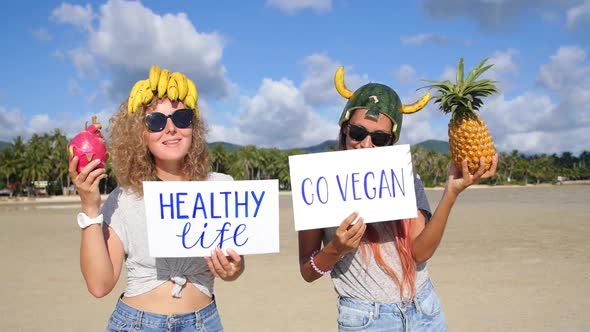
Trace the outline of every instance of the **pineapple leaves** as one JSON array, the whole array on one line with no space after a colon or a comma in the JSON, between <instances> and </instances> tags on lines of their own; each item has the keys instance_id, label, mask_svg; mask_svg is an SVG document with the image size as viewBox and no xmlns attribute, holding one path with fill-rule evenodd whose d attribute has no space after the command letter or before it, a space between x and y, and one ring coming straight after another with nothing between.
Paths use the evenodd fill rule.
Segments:
<instances>
[{"instance_id":1,"label":"pineapple leaves","mask_svg":"<svg viewBox=\"0 0 590 332\"><path fill-rule=\"evenodd\" d=\"M461 57L458 64L456 76L456 83L457 89L458 91L462 91L464 76L464 62L463 57Z\"/></svg>"},{"instance_id":2,"label":"pineapple leaves","mask_svg":"<svg viewBox=\"0 0 590 332\"><path fill-rule=\"evenodd\" d=\"M482 98L498 92L496 85L497 82L489 79L478 79L482 74L493 66L493 64L485 65L489 58L485 58L467 74L465 79L464 62L463 56L458 61L455 84L448 80L443 81L429 80L422 80L431 84L418 88L418 90L426 88L436 90L437 94L433 97L434 103L438 103L438 108L445 113L452 113L452 118L459 118L465 116L469 113L473 113L478 110L483 104Z\"/></svg>"}]
</instances>

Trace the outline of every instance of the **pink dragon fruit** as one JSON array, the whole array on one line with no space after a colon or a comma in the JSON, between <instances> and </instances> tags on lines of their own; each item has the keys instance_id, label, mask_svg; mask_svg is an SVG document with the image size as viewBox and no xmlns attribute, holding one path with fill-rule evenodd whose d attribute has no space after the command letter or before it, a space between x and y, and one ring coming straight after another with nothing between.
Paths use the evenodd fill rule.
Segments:
<instances>
[{"instance_id":1,"label":"pink dragon fruit","mask_svg":"<svg viewBox=\"0 0 590 332\"><path fill-rule=\"evenodd\" d=\"M96 168L101 168L105 167L105 163L108 156L108 153L106 149L106 145L100 130L102 128L101 124L97 122L96 116L92 116L92 123L89 127L86 122L85 129L76 135L68 144L68 160L70 161L74 156L78 156L77 172L80 173L81 170L93 160L100 159L101 163Z\"/></svg>"}]
</instances>

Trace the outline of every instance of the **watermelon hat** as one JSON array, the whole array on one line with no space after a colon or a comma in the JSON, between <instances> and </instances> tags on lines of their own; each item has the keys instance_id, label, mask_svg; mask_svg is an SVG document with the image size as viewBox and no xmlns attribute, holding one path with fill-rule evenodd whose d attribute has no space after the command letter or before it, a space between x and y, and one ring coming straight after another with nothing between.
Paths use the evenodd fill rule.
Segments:
<instances>
[{"instance_id":1,"label":"watermelon hat","mask_svg":"<svg viewBox=\"0 0 590 332\"><path fill-rule=\"evenodd\" d=\"M397 142L399 138L401 130L403 114L409 114L414 113L424 108L430 99L430 93L428 92L413 104L403 105L397 93L389 86L377 83L370 83L364 85L353 92L346 87L344 81L344 69L341 65L337 70L335 74L334 81L336 89L340 95L348 100L339 119L339 125L342 126L345 122L349 120L353 112L357 109L368 109L366 116L378 120L380 113L388 117L393 122L392 132L393 136L393 143Z\"/></svg>"}]
</instances>

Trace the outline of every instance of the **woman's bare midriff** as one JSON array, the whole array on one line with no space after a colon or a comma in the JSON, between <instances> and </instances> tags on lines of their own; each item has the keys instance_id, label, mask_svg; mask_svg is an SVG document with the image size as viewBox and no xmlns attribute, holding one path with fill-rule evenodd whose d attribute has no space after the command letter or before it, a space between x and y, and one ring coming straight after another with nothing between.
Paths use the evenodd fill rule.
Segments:
<instances>
[{"instance_id":1,"label":"woman's bare midriff","mask_svg":"<svg viewBox=\"0 0 590 332\"><path fill-rule=\"evenodd\" d=\"M173 282L169 280L155 289L140 295L132 297L123 297L121 301L138 310L167 315L194 312L204 307L210 303L212 299L200 291L191 283L187 282L182 289L181 298L172 297Z\"/></svg>"}]
</instances>

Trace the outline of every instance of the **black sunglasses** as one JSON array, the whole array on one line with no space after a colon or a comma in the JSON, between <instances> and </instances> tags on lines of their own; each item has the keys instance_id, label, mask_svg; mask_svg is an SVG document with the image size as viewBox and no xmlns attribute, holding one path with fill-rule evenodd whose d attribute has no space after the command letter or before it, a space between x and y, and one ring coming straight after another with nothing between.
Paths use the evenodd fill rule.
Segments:
<instances>
[{"instance_id":1,"label":"black sunglasses","mask_svg":"<svg viewBox=\"0 0 590 332\"><path fill-rule=\"evenodd\" d=\"M379 147L389 145L393 138L394 135L379 131L373 132L368 132L364 127L357 125L352 124L348 124L348 136L355 141L362 141L368 136L370 136L372 144Z\"/></svg>"},{"instance_id":2,"label":"black sunglasses","mask_svg":"<svg viewBox=\"0 0 590 332\"><path fill-rule=\"evenodd\" d=\"M166 127L167 119L170 118L175 126L180 129L189 127L192 125L192 121L194 114L192 109L179 109L168 115L159 112L155 112L149 113L145 115L145 122L148 129L153 132L160 132Z\"/></svg>"}]
</instances>

